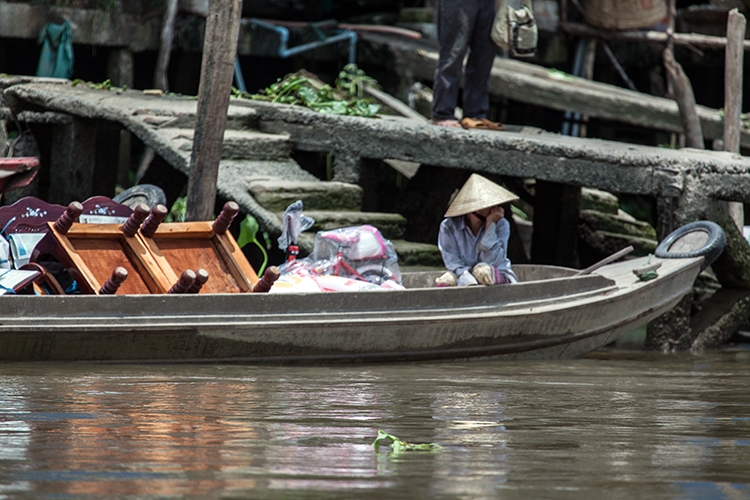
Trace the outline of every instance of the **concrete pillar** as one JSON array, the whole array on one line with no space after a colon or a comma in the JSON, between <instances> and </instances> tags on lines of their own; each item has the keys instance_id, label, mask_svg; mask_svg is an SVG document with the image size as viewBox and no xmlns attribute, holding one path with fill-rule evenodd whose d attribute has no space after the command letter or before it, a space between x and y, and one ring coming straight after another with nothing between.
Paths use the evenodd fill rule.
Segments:
<instances>
[{"instance_id":1,"label":"concrete pillar","mask_svg":"<svg viewBox=\"0 0 750 500\"><path fill-rule=\"evenodd\" d=\"M534 229L532 237L531 259L534 263L566 266L578 268L579 264L577 248L578 242L578 221L580 209L580 187L564 185L545 181L537 181L535 188L534 219Z\"/></svg>"},{"instance_id":2,"label":"concrete pillar","mask_svg":"<svg viewBox=\"0 0 750 500\"><path fill-rule=\"evenodd\" d=\"M107 63L107 76L114 86L132 88L134 84L134 71L133 52L126 48L116 48L111 51ZM131 147L132 135L127 130L123 129L119 132L119 136L116 163L116 182L119 186L126 187L130 184L128 174L131 162Z\"/></svg>"},{"instance_id":3,"label":"concrete pillar","mask_svg":"<svg viewBox=\"0 0 750 500\"><path fill-rule=\"evenodd\" d=\"M130 133L122 129L118 122L104 121L98 121L95 125L97 129L94 177L92 183L92 190L93 194L111 197L115 195L115 185L119 184L123 187L127 187L127 169L125 173L125 183L118 182L120 173L120 165L119 167L122 137L127 136L129 146Z\"/></svg>"},{"instance_id":4,"label":"concrete pillar","mask_svg":"<svg viewBox=\"0 0 750 500\"><path fill-rule=\"evenodd\" d=\"M93 122L74 117L69 124L54 127L52 134L52 149L53 153L50 159L50 177L49 202L66 205L72 201L83 201L92 195L93 189L97 129Z\"/></svg>"},{"instance_id":5,"label":"concrete pillar","mask_svg":"<svg viewBox=\"0 0 750 500\"><path fill-rule=\"evenodd\" d=\"M334 154L333 165L333 176L331 180L339 182L345 182L355 184L359 183L362 166L362 160L359 156L343 153L338 154Z\"/></svg>"},{"instance_id":6,"label":"concrete pillar","mask_svg":"<svg viewBox=\"0 0 750 500\"><path fill-rule=\"evenodd\" d=\"M107 63L107 77L111 82L113 86L120 87L126 86L132 88L134 84L134 72L133 53L129 50L125 48L115 48L110 52Z\"/></svg>"},{"instance_id":7,"label":"concrete pillar","mask_svg":"<svg viewBox=\"0 0 750 500\"><path fill-rule=\"evenodd\" d=\"M363 190L362 205L361 210L374 212L378 210L378 183L381 160L377 159L369 159L347 154L335 154L333 164L333 181L345 182L361 186Z\"/></svg>"}]
</instances>

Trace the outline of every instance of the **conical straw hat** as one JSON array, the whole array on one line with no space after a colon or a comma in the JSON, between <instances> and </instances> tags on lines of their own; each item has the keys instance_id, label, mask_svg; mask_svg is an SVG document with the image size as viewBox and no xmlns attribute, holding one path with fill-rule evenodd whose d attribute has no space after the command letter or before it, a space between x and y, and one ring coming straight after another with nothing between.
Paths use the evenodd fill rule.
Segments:
<instances>
[{"instance_id":1,"label":"conical straw hat","mask_svg":"<svg viewBox=\"0 0 750 500\"><path fill-rule=\"evenodd\" d=\"M444 217L451 217L463 215L486 208L498 205L519 199L516 195L482 176L475 173L473 173L460 190L446 212Z\"/></svg>"}]
</instances>

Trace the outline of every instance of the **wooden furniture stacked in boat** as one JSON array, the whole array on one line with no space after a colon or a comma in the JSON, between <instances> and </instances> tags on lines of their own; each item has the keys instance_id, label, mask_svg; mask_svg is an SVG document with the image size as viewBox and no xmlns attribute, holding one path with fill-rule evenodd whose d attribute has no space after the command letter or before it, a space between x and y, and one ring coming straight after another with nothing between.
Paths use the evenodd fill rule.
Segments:
<instances>
[{"instance_id":1,"label":"wooden furniture stacked in boat","mask_svg":"<svg viewBox=\"0 0 750 500\"><path fill-rule=\"evenodd\" d=\"M98 195L80 203L74 202L66 207L50 204L32 197L22 199L12 206L0 208L0 222L5 224L4 234L23 233L45 234L30 253L37 269L51 282L47 293L62 293L59 285L44 267L44 261L50 258L59 261L84 294L240 293L252 291L259 279L228 229L239 208L235 202L228 202L217 219L212 222L163 223L168 211L162 204L150 209L145 205L136 206L135 210ZM270 283L258 288L270 288Z\"/></svg>"},{"instance_id":2,"label":"wooden furniture stacked in boat","mask_svg":"<svg viewBox=\"0 0 750 500\"><path fill-rule=\"evenodd\" d=\"M37 257L46 252L54 256L74 278L83 293L92 294L110 293L131 294L198 293L226 293L251 292L258 278L228 229L239 208L235 203L229 202L215 222L162 223L167 214L167 208L159 204L150 211L146 205L137 205L124 224L83 224L74 222L81 209L80 204L73 203L54 223L48 222L48 234L35 252Z\"/></svg>"},{"instance_id":3,"label":"wooden furniture stacked in boat","mask_svg":"<svg viewBox=\"0 0 750 500\"><path fill-rule=\"evenodd\" d=\"M254 286L259 280L257 274L247 260L228 229L232 221L239 211L239 206L233 202L227 202L214 222L192 222L160 224L166 214L155 206L147 220L141 226L137 236L153 257L162 273L172 282L186 270L204 270L210 278L202 285L201 293L224 293L251 292ZM197 271L196 279L200 279L200 275Z\"/></svg>"}]
</instances>

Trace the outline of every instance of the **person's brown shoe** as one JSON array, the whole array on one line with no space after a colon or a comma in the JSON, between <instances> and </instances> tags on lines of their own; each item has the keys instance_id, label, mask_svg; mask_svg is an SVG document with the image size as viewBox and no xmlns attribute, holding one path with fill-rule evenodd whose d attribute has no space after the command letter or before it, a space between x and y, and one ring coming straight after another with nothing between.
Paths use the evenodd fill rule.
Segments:
<instances>
[{"instance_id":1,"label":"person's brown shoe","mask_svg":"<svg viewBox=\"0 0 750 500\"><path fill-rule=\"evenodd\" d=\"M502 123L497 122L493 122L486 118L478 119L466 117L459 122L461 126L466 129L473 129L496 130L504 130L506 129Z\"/></svg>"}]
</instances>

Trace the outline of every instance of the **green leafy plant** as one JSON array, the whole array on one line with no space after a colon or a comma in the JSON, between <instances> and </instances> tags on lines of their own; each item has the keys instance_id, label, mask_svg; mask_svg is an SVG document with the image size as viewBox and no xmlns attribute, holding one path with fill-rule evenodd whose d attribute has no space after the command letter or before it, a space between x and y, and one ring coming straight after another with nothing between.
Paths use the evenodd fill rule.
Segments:
<instances>
[{"instance_id":1,"label":"green leafy plant","mask_svg":"<svg viewBox=\"0 0 750 500\"><path fill-rule=\"evenodd\" d=\"M173 204L171 208L169 213L165 219L165 222L184 222L186 213L186 203L188 197L184 196L177 199Z\"/></svg>"},{"instance_id":2,"label":"green leafy plant","mask_svg":"<svg viewBox=\"0 0 750 500\"><path fill-rule=\"evenodd\" d=\"M115 89L112 85L110 79L104 81L99 83L87 82L81 79L74 79L71 85L74 87L80 85L85 85L92 89L99 90L104 90L109 91ZM127 91L127 88L122 89Z\"/></svg>"},{"instance_id":3,"label":"green leafy plant","mask_svg":"<svg viewBox=\"0 0 750 500\"><path fill-rule=\"evenodd\" d=\"M370 77L362 70L357 67L356 64L347 64L339 74L336 83L336 88L346 90L350 95L359 99L363 99L365 86L369 86L379 88L376 80Z\"/></svg>"},{"instance_id":4,"label":"green leafy plant","mask_svg":"<svg viewBox=\"0 0 750 500\"><path fill-rule=\"evenodd\" d=\"M258 241L257 236L259 229L259 225L257 221L253 216L248 214L240 225L240 230L237 242L238 246L242 248L250 243L254 243L262 252L264 259L262 264L257 273L260 277L263 273L268 263L268 257L267 252L263 244Z\"/></svg>"},{"instance_id":5,"label":"green leafy plant","mask_svg":"<svg viewBox=\"0 0 750 500\"><path fill-rule=\"evenodd\" d=\"M380 105L372 103L369 99L364 98L364 86L377 86L377 82L353 65L347 65L340 73L334 86L317 84L306 77L295 74L288 75L256 94L252 94L232 88L232 96L236 98L243 98L278 103L304 106L322 113L368 117L376 117L380 109Z\"/></svg>"},{"instance_id":6,"label":"green leafy plant","mask_svg":"<svg viewBox=\"0 0 750 500\"><path fill-rule=\"evenodd\" d=\"M372 445L375 451L377 452L382 441L389 440L392 453L396 454L408 451L435 451L441 449L441 446L433 443L415 444L408 443L382 430L379 430L376 438Z\"/></svg>"}]
</instances>

